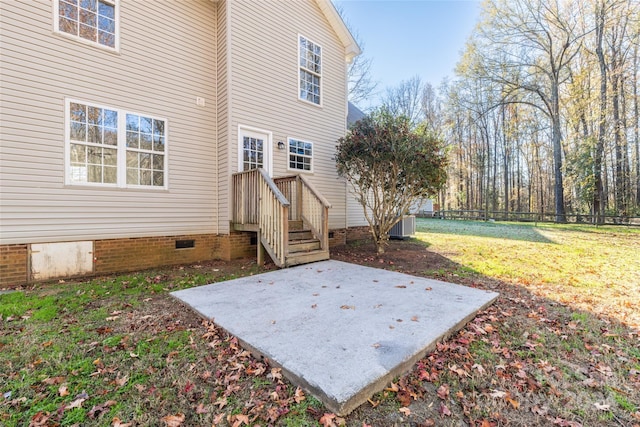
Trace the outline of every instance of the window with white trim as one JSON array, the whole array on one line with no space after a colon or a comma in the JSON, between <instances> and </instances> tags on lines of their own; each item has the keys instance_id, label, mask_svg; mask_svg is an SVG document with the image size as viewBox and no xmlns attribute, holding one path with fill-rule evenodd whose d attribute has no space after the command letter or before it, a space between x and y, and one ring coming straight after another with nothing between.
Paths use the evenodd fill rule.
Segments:
<instances>
[{"instance_id":1,"label":"window with white trim","mask_svg":"<svg viewBox=\"0 0 640 427\"><path fill-rule=\"evenodd\" d=\"M66 129L67 158L68 162L67 183L75 184L100 185L118 187L167 188L166 165L167 161L166 150L167 124L166 120L113 108L105 107L82 102L67 100Z\"/></svg>"},{"instance_id":2,"label":"window with white trim","mask_svg":"<svg viewBox=\"0 0 640 427\"><path fill-rule=\"evenodd\" d=\"M289 147L289 164L288 168L293 170L312 171L312 165L313 143L290 138L288 139Z\"/></svg>"},{"instance_id":3,"label":"window with white trim","mask_svg":"<svg viewBox=\"0 0 640 427\"><path fill-rule=\"evenodd\" d=\"M117 49L117 30L118 0L54 0L55 14L55 31L73 36L83 41L113 49Z\"/></svg>"},{"instance_id":4,"label":"window with white trim","mask_svg":"<svg viewBox=\"0 0 640 427\"><path fill-rule=\"evenodd\" d=\"M317 105L321 105L321 47L303 36L299 36L299 99L310 102Z\"/></svg>"}]
</instances>

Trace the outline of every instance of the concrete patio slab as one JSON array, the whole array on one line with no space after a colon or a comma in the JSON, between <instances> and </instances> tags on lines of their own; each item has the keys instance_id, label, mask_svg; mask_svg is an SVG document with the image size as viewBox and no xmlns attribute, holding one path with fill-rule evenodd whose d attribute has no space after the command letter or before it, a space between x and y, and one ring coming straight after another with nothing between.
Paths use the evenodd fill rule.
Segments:
<instances>
[{"instance_id":1,"label":"concrete patio slab","mask_svg":"<svg viewBox=\"0 0 640 427\"><path fill-rule=\"evenodd\" d=\"M172 295L238 338L245 348L268 359L272 365L281 367L285 376L293 383L302 387L323 402L328 409L340 415L346 415L411 367L418 360L435 347L436 342L456 332L479 311L492 303L498 294L444 282L422 278L400 273L329 260L175 292Z\"/></svg>"}]
</instances>

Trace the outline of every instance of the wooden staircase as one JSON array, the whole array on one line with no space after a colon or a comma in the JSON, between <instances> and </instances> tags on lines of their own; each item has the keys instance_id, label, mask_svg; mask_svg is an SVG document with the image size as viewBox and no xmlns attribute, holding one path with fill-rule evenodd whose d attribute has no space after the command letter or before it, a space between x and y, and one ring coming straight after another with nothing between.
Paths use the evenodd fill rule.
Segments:
<instances>
[{"instance_id":1,"label":"wooden staircase","mask_svg":"<svg viewBox=\"0 0 640 427\"><path fill-rule=\"evenodd\" d=\"M234 229L242 231L255 231L258 236L258 263L263 263L265 251L278 267L285 267L329 259L328 232L328 211L330 204L302 175L295 175L271 179L262 168L233 174L233 192L234 196L233 221Z\"/></svg>"},{"instance_id":2,"label":"wooden staircase","mask_svg":"<svg viewBox=\"0 0 640 427\"><path fill-rule=\"evenodd\" d=\"M309 228L305 229L302 221L289 220L288 243L288 266L302 264L329 259L329 250L323 250L321 241L315 237Z\"/></svg>"}]
</instances>

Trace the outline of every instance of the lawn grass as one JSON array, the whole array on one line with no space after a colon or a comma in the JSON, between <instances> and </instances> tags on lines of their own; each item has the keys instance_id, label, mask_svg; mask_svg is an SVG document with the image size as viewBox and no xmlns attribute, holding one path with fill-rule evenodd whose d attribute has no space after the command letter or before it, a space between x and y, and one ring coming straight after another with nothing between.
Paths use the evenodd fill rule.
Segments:
<instances>
[{"instance_id":1,"label":"lawn grass","mask_svg":"<svg viewBox=\"0 0 640 427\"><path fill-rule=\"evenodd\" d=\"M271 425L294 426L500 426L640 426L640 338L635 328L638 316L640 231L628 228L468 222L419 219L417 240L392 243L384 256L377 256L373 245L359 243L332 250L332 258L429 277L500 292L500 298L455 335L440 343L409 372L344 419L328 413L321 403L284 379L280 370L242 350L237 339L204 320L169 297L171 291L267 271L274 266L258 267L252 260L218 262L67 282L47 283L0 296L0 426L124 426L132 425L214 426Z\"/></svg>"},{"instance_id":2,"label":"lawn grass","mask_svg":"<svg viewBox=\"0 0 640 427\"><path fill-rule=\"evenodd\" d=\"M614 317L636 328L640 327L640 228L567 224L499 223L426 219L419 219L417 223L417 238L429 244L432 251L443 254L456 263L481 275L522 285L543 296L598 314Z\"/></svg>"}]
</instances>

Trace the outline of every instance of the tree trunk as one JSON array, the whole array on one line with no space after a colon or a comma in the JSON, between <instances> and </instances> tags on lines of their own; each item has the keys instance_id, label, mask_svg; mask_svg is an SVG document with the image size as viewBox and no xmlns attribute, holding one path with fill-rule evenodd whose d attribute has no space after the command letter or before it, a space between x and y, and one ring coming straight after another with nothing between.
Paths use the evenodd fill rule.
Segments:
<instances>
[{"instance_id":1,"label":"tree trunk","mask_svg":"<svg viewBox=\"0 0 640 427\"><path fill-rule=\"evenodd\" d=\"M624 191L623 161L622 144L622 133L620 116L619 93L619 83L620 79L619 70L616 69L612 76L612 109L614 125L614 139L615 161L615 207L617 214L620 214L626 210L625 204Z\"/></svg>"},{"instance_id":2,"label":"tree trunk","mask_svg":"<svg viewBox=\"0 0 640 427\"><path fill-rule=\"evenodd\" d=\"M596 50L600 72L600 92L599 115L597 140L594 155L594 163L593 167L594 179L593 209L594 215L594 222L599 224L604 222L604 204L603 202L604 196L602 174L602 166L606 125L607 89L607 69L602 45L603 41L605 10L605 6L603 2L598 5L597 17L596 34L597 41Z\"/></svg>"},{"instance_id":3,"label":"tree trunk","mask_svg":"<svg viewBox=\"0 0 640 427\"><path fill-rule=\"evenodd\" d=\"M552 82L552 95L551 99L553 111L552 112L552 129L553 151L554 182L555 222L560 223L566 222L565 208L564 203L563 170L562 165L562 141L559 106L559 85L557 79Z\"/></svg>"},{"instance_id":4,"label":"tree trunk","mask_svg":"<svg viewBox=\"0 0 640 427\"><path fill-rule=\"evenodd\" d=\"M638 45L636 44L634 51L634 65L633 70L637 70L633 74L634 119L634 127L635 149L635 179L636 195L635 199L636 207L640 209L640 111L638 93L638 85L639 83L637 78L638 72L637 72L639 64L638 56Z\"/></svg>"}]
</instances>

